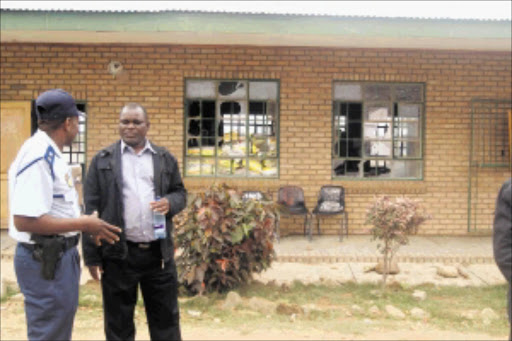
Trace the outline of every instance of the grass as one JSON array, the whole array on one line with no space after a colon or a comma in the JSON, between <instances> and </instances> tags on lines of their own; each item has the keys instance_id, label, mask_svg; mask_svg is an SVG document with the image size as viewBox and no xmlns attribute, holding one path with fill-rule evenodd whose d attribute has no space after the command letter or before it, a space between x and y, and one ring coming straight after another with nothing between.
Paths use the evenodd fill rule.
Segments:
<instances>
[{"instance_id":1,"label":"grass","mask_svg":"<svg viewBox=\"0 0 512 341\"><path fill-rule=\"evenodd\" d=\"M508 335L508 323L506 317L506 285L501 285L478 287L459 287L424 285L411 287L392 286L383 292L380 288L380 284L358 284L350 282L334 286L296 282L283 286L254 282L236 290L246 303L251 297L259 297L274 302L281 302L300 305L314 305L316 309L307 314L299 314L292 322L290 316L274 313L262 314L246 306L240 306L233 310L221 309L227 294L211 294L199 297L179 297L182 328L227 328L239 330L243 334L261 330L304 330L313 335L327 331L349 334L359 335L369 330L407 330L416 328L420 325L441 330L458 331L464 333L481 333L493 336ZM102 303L100 283L90 283L80 287L79 310L92 322L77 328L91 328L94 324L93 320L102 319ZM486 308L492 308L500 317L486 326L479 316L472 320L462 317L462 313L473 310L479 312ZM408 316L403 320L397 320L390 317L385 313L385 307L388 303L402 310ZM409 313L413 307L418 307L430 313L430 318L422 321L414 320ZM136 320L145 324L145 314L141 295L139 295ZM418 301L411 296L416 289L425 291L428 298L424 301ZM375 305L380 309L380 314L376 316L371 315L367 309ZM3 304L17 292L8 288L6 296L1 299ZM201 312L201 316L192 316L189 311ZM362 310L353 310L352 305L358 305Z\"/></svg>"},{"instance_id":2,"label":"grass","mask_svg":"<svg viewBox=\"0 0 512 341\"><path fill-rule=\"evenodd\" d=\"M346 283L338 286L306 285L300 282L294 282L290 287L252 283L237 290L242 297L248 299L254 296L264 298L271 301L302 305L313 304L320 310L296 318L302 323L292 325L289 316L274 314L270 316L253 312L247 308L238 308L233 312L219 309L226 295L215 294L208 297L197 297L180 302L181 311L194 310L203 312L200 318L190 318L186 313L182 313L183 322L210 323L215 318L221 319L224 327L238 328L242 326L250 330L265 328L304 328L318 329L327 330L356 333L369 328L368 324L374 327L394 329L398 322L401 328L412 328L419 323L426 323L438 329L465 332L485 333L493 335L508 335L508 323L506 319L506 285L479 287L454 287L426 285L411 287L392 286L382 293L379 285L367 284ZM473 310L480 311L485 308L492 308L500 317L487 326L478 315L473 321L460 316L463 312ZM385 307L389 303L405 312L407 317L399 322L390 317L385 312ZM416 321L408 314L413 307L421 308L430 314L430 318L425 321ZM426 291L427 300L420 302L411 296L415 289ZM382 312L376 317L371 315L367 310L375 304ZM353 311L353 304L362 307L361 311Z\"/></svg>"}]
</instances>

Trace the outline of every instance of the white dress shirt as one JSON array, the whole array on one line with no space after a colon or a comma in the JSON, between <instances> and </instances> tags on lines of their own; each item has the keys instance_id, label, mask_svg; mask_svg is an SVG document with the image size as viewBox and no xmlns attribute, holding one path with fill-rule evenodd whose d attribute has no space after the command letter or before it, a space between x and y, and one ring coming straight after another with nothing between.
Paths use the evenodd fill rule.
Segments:
<instances>
[{"instance_id":1,"label":"white dress shirt","mask_svg":"<svg viewBox=\"0 0 512 341\"><path fill-rule=\"evenodd\" d=\"M121 151L122 173L123 179L122 190L124 209L124 213L125 231L127 240L135 242L149 242L155 240L152 220L153 212L148 204L155 200L154 181L153 183L154 171L152 154L156 153L151 146L147 139L144 147L139 153L135 153L134 149L126 144L121 139Z\"/></svg>"}]
</instances>

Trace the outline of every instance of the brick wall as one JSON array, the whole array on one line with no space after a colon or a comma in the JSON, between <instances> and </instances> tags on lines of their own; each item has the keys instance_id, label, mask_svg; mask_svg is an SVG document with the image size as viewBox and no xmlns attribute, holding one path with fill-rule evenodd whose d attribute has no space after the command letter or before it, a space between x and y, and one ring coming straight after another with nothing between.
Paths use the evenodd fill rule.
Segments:
<instances>
[{"instance_id":1,"label":"brick wall","mask_svg":"<svg viewBox=\"0 0 512 341\"><path fill-rule=\"evenodd\" d=\"M119 109L128 101L142 102L149 111L151 122L149 137L158 144L168 147L183 164L183 96L185 78L275 79L280 81L280 180L224 180L229 183L244 188L276 190L280 185L295 184L304 187L308 207L313 208L320 185L337 183L346 187L350 233L367 233L369 226L364 226L364 213L373 196L381 194L404 195L421 198L434 218L420 229L420 234L467 234L469 144L470 136L471 99L475 97L488 98L511 98L511 54L507 52L312 48L217 46L87 45L1 44L1 100L32 100L40 92L49 88L60 87L70 91L76 98L87 102L88 117L88 141L87 156L89 160L98 149L118 139L117 121ZM334 80L394 82L423 82L425 86L424 181L343 181L331 179L331 125L332 107L331 89ZM483 208L491 216L497 189L509 173L498 170L483 178L480 184L486 198ZM284 219L282 226L285 234L302 232L302 219ZM110 60L121 61L126 72L115 78L106 71ZM193 191L212 184L213 179L186 179L186 187ZM337 219L326 219L322 225L323 233L336 233Z\"/></svg>"}]
</instances>

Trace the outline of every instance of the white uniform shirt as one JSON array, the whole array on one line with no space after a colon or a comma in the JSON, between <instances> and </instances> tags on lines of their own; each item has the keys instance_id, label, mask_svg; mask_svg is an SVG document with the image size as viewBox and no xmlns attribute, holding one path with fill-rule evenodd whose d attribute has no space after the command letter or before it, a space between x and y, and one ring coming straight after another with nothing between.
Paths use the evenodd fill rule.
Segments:
<instances>
[{"instance_id":1,"label":"white uniform shirt","mask_svg":"<svg viewBox=\"0 0 512 341\"><path fill-rule=\"evenodd\" d=\"M20 242L33 243L30 239L31 233L18 231L14 224L13 215L32 217L39 217L46 214L58 218L76 218L80 216L80 212L77 192L76 192L70 167L56 144L45 132L39 130L24 143L11 166L8 173L10 218L9 225L9 235L14 239ZM68 237L76 234L79 232L69 232L61 234Z\"/></svg>"}]
</instances>

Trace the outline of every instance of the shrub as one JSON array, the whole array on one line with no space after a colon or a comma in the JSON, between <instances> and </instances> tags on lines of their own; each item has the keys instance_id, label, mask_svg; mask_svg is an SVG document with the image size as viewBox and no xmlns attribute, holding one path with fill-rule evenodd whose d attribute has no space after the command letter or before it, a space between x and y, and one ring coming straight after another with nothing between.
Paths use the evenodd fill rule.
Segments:
<instances>
[{"instance_id":1,"label":"shrub","mask_svg":"<svg viewBox=\"0 0 512 341\"><path fill-rule=\"evenodd\" d=\"M176 218L176 241L178 250L183 251L175 258L179 274L178 281L192 294L201 294L205 292L224 292L236 287L248 281L254 272L258 273L269 267L275 256L273 245L273 233L277 214L275 206L271 201L242 200L240 191L223 184L213 186L203 193L192 195L186 208Z\"/></svg>"},{"instance_id":2,"label":"shrub","mask_svg":"<svg viewBox=\"0 0 512 341\"><path fill-rule=\"evenodd\" d=\"M366 218L366 223L374 226L372 230L373 237L372 240L379 239L385 243L376 246L383 255L383 263L384 267L382 285L385 286L389 267L394 256L400 246L409 243L408 235L416 234L420 225L428 219L430 219L430 215L424 211L419 202L405 197L398 197L393 200L386 196L382 196L374 201L372 205L368 208Z\"/></svg>"}]
</instances>

